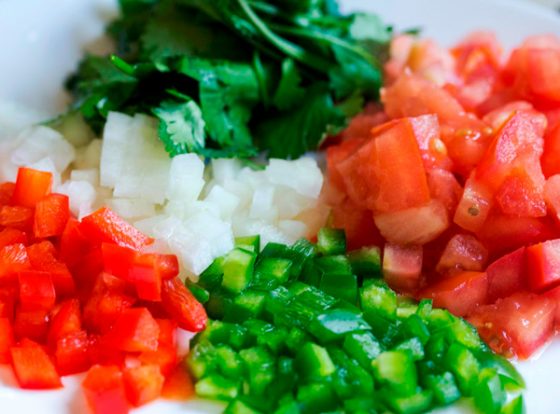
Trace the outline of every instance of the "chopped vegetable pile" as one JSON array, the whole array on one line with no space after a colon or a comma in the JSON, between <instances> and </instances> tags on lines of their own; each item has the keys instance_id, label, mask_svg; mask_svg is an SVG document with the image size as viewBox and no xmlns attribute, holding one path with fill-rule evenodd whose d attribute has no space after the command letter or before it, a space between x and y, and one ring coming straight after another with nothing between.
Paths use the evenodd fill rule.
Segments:
<instances>
[{"instance_id":1,"label":"chopped vegetable pile","mask_svg":"<svg viewBox=\"0 0 560 414\"><path fill-rule=\"evenodd\" d=\"M15 183L8 182L0 185L0 363L11 365L20 387L27 389L51 389L63 386L59 377L87 371L82 387L93 414L126 414L131 406L140 406L163 395L175 396L188 393L188 378L180 364L176 340L177 327L196 332L205 328L207 319L205 310L178 278L179 268L176 256L144 251L153 241L105 207L79 221L70 216L68 196L51 193L52 173L20 167ZM177 384L185 390L173 389Z\"/></svg>"},{"instance_id":2,"label":"chopped vegetable pile","mask_svg":"<svg viewBox=\"0 0 560 414\"><path fill-rule=\"evenodd\" d=\"M433 309L429 299L416 304L394 293L381 279L380 250L372 247L346 253L345 235L341 230L321 229L316 246L304 239L290 246L269 242L261 252L258 237L238 239L236 248L213 263L190 288L205 305L211 319L206 330L195 337L188 364L197 381L194 388L199 396L227 401L226 414L347 412L356 413L394 412L399 413L419 413L453 403L463 396L472 397L477 408L484 413L522 413L522 396L506 399L509 391L518 392L525 385L516 370L505 360L489 351L472 326L445 310Z\"/></svg>"},{"instance_id":3,"label":"chopped vegetable pile","mask_svg":"<svg viewBox=\"0 0 560 414\"><path fill-rule=\"evenodd\" d=\"M386 66L387 82L381 94L384 107L360 114L341 135L341 142L327 150L329 185L325 194L333 207L332 226L346 229L351 246L384 245L383 272L390 286L418 298L432 298L435 306L446 308L456 315L468 317L493 349L508 356L527 358L549 340L559 322L560 274L560 158L560 94L560 40L552 35L529 38L504 60L494 35L479 33L471 36L450 50L442 49L430 41L401 36L393 39L390 59Z\"/></svg>"},{"instance_id":4,"label":"chopped vegetable pile","mask_svg":"<svg viewBox=\"0 0 560 414\"><path fill-rule=\"evenodd\" d=\"M75 97L74 108L79 110L94 129L100 131L110 111L153 114L159 119L159 135L171 157L189 151L212 157L250 157L265 149L272 157L293 158L316 148L328 132L335 132L345 125L347 118L360 110L365 99L376 98L381 84L381 60L391 33L376 16L362 13L340 16L335 1L282 1L224 0L211 2L198 0L121 1L122 16L109 27L109 33L117 44L116 54L109 57L87 56L67 85Z\"/></svg>"}]
</instances>

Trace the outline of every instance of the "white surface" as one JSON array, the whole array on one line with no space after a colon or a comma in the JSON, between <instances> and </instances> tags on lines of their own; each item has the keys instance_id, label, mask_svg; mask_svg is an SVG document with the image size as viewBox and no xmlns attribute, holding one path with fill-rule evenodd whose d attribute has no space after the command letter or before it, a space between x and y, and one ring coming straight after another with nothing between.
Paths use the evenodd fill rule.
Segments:
<instances>
[{"instance_id":1,"label":"white surface","mask_svg":"<svg viewBox=\"0 0 560 414\"><path fill-rule=\"evenodd\" d=\"M65 76L76 64L82 45L88 43L101 33L103 21L114 12L114 0L0 0L0 99L12 100L52 114L61 108L62 100L61 84ZM469 31L479 29L493 29L505 45L512 46L528 35L548 32L560 34L560 17L547 10L528 3L512 0L341 0L346 9L376 9L389 22L395 23L398 28L422 27L425 36L433 37L447 46L458 40ZM5 385L0 385L0 412L8 414L60 414L83 411L83 403L75 379L64 379L67 386L63 391L37 392L23 392L12 387L13 379L4 370L0 370L0 377ZM556 340L537 360L521 364L520 369L527 382L526 402L529 414L557 414L559 410L556 375L560 368L560 340ZM157 402L136 411L145 414L186 414L219 412L219 406L209 403L192 402L188 404ZM459 412L456 408L445 412Z\"/></svg>"}]
</instances>

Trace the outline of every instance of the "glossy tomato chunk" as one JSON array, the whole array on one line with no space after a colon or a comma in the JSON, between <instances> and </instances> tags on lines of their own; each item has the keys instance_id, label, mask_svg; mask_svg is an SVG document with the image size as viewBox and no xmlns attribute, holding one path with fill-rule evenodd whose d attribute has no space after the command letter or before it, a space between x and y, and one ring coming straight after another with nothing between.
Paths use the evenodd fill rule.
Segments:
<instances>
[{"instance_id":1,"label":"glossy tomato chunk","mask_svg":"<svg viewBox=\"0 0 560 414\"><path fill-rule=\"evenodd\" d=\"M529 286L534 291L543 291L560 284L560 239L555 239L527 247L526 253L527 255L527 266Z\"/></svg>"},{"instance_id":2,"label":"glossy tomato chunk","mask_svg":"<svg viewBox=\"0 0 560 414\"><path fill-rule=\"evenodd\" d=\"M382 266L384 278L390 286L396 289L404 291L413 291L419 287L422 267L422 263L423 251L421 246L400 246L388 243L384 246L383 255L383 262Z\"/></svg>"},{"instance_id":3,"label":"glossy tomato chunk","mask_svg":"<svg viewBox=\"0 0 560 414\"><path fill-rule=\"evenodd\" d=\"M474 236L467 234L457 234L452 237L447 244L436 267L437 271L442 274L451 273L458 271L480 271L484 270L488 256L488 251L484 245Z\"/></svg>"},{"instance_id":4,"label":"glossy tomato chunk","mask_svg":"<svg viewBox=\"0 0 560 414\"><path fill-rule=\"evenodd\" d=\"M526 247L520 247L520 248L499 258L489 265L486 271L488 275L488 291L489 301L492 303L498 299L507 297L517 292L523 291L527 290L526 255Z\"/></svg>"}]
</instances>

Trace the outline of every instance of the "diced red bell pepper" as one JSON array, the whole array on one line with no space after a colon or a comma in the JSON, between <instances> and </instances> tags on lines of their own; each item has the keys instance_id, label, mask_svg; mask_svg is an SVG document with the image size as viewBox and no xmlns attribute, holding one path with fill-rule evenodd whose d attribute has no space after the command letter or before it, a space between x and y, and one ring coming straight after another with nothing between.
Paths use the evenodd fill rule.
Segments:
<instances>
[{"instance_id":1,"label":"diced red bell pepper","mask_svg":"<svg viewBox=\"0 0 560 414\"><path fill-rule=\"evenodd\" d=\"M419 295L422 298L433 299L434 306L447 309L452 313L458 316L470 315L478 306L488 303L488 281L486 272L469 272L465 271L445 278L421 291Z\"/></svg>"},{"instance_id":2,"label":"diced red bell pepper","mask_svg":"<svg viewBox=\"0 0 560 414\"><path fill-rule=\"evenodd\" d=\"M22 307L27 310L37 310L41 309L46 310L50 310L55 305L56 299L56 294L52 278L50 273L46 272L31 270L18 272L20 290L19 295L19 300Z\"/></svg>"},{"instance_id":3,"label":"diced red bell pepper","mask_svg":"<svg viewBox=\"0 0 560 414\"><path fill-rule=\"evenodd\" d=\"M161 371L164 375L168 375L172 372L176 365L178 361L177 350L175 346L160 342L158 348L154 351L150 351L142 352L138 357L142 364L147 365L157 365Z\"/></svg>"},{"instance_id":4,"label":"diced red bell pepper","mask_svg":"<svg viewBox=\"0 0 560 414\"><path fill-rule=\"evenodd\" d=\"M492 303L498 299L510 296L514 293L527 290L526 265L526 247L521 247L513 252L506 254L489 265L486 271L488 276L488 292L489 302Z\"/></svg>"},{"instance_id":5,"label":"diced red bell pepper","mask_svg":"<svg viewBox=\"0 0 560 414\"><path fill-rule=\"evenodd\" d=\"M109 345L106 340L105 336L102 335L90 334L89 337L88 357L91 364L110 365L123 366L125 361L126 354L123 352Z\"/></svg>"},{"instance_id":6,"label":"diced red bell pepper","mask_svg":"<svg viewBox=\"0 0 560 414\"><path fill-rule=\"evenodd\" d=\"M176 321L181 328L193 332L198 332L203 330L206 326L208 317L204 308L184 285L179 278L174 278L162 282L162 305L169 317Z\"/></svg>"},{"instance_id":7,"label":"diced red bell pepper","mask_svg":"<svg viewBox=\"0 0 560 414\"><path fill-rule=\"evenodd\" d=\"M27 244L28 240L27 234L20 230L13 228L4 228L0 233L0 249L1 249L9 245L16 244Z\"/></svg>"},{"instance_id":8,"label":"diced red bell pepper","mask_svg":"<svg viewBox=\"0 0 560 414\"><path fill-rule=\"evenodd\" d=\"M138 407L156 399L161 395L161 393L165 379L157 365L147 365L124 369L123 376L126 394L129 402L133 405Z\"/></svg>"},{"instance_id":9,"label":"diced red bell pepper","mask_svg":"<svg viewBox=\"0 0 560 414\"><path fill-rule=\"evenodd\" d=\"M162 391L162 397L170 400L181 401L185 401L191 398L195 395L195 391L191 376L188 373L183 364L178 364L172 372L172 373L167 376Z\"/></svg>"},{"instance_id":10,"label":"diced red bell pepper","mask_svg":"<svg viewBox=\"0 0 560 414\"><path fill-rule=\"evenodd\" d=\"M459 271L482 271L485 267L488 256L488 251L480 241L474 236L467 234L457 234L452 237L447 244L435 269L441 274L451 273Z\"/></svg>"},{"instance_id":11,"label":"diced red bell pepper","mask_svg":"<svg viewBox=\"0 0 560 414\"><path fill-rule=\"evenodd\" d=\"M81 330L81 320L80 303L78 299L68 299L60 304L56 312L52 313L48 336L48 340L49 344L55 344L58 340L67 335Z\"/></svg>"},{"instance_id":12,"label":"diced red bell pepper","mask_svg":"<svg viewBox=\"0 0 560 414\"><path fill-rule=\"evenodd\" d=\"M19 290L19 286L15 283L10 283L6 284L3 284L0 290L0 317L8 317L13 323L15 312L15 306L17 301Z\"/></svg>"},{"instance_id":13,"label":"diced red bell pepper","mask_svg":"<svg viewBox=\"0 0 560 414\"><path fill-rule=\"evenodd\" d=\"M165 344L170 345L174 347L176 345L177 335L177 330L178 326L176 322L172 320L168 319L162 319L160 318L155 320L157 321L159 328L159 335L158 340L159 344Z\"/></svg>"},{"instance_id":14,"label":"diced red bell pepper","mask_svg":"<svg viewBox=\"0 0 560 414\"><path fill-rule=\"evenodd\" d=\"M5 317L1 317L0 320L0 364L6 364L10 363L11 359L10 349L14 344L14 334L12 325L9 319Z\"/></svg>"},{"instance_id":15,"label":"diced red bell pepper","mask_svg":"<svg viewBox=\"0 0 560 414\"><path fill-rule=\"evenodd\" d=\"M89 406L94 414L127 414L129 411L129 405L127 401L122 374L117 366L104 366L96 365L89 370L82 384L83 389Z\"/></svg>"},{"instance_id":16,"label":"diced red bell pepper","mask_svg":"<svg viewBox=\"0 0 560 414\"><path fill-rule=\"evenodd\" d=\"M29 270L31 266L25 246L22 244L13 244L0 249L0 280L5 282L8 281L13 281L17 280L17 273L22 271Z\"/></svg>"},{"instance_id":17,"label":"diced red bell pepper","mask_svg":"<svg viewBox=\"0 0 560 414\"><path fill-rule=\"evenodd\" d=\"M5 205L9 205L12 201L13 195L15 188L15 183L10 182L0 183L0 207Z\"/></svg>"},{"instance_id":18,"label":"diced red bell pepper","mask_svg":"<svg viewBox=\"0 0 560 414\"><path fill-rule=\"evenodd\" d=\"M116 348L128 352L137 352L152 351L156 350L158 346L159 326L147 308L131 308L123 311L117 318L111 330L107 335L107 342Z\"/></svg>"},{"instance_id":19,"label":"diced red bell pepper","mask_svg":"<svg viewBox=\"0 0 560 414\"><path fill-rule=\"evenodd\" d=\"M89 215L82 219L81 228L86 235L93 241L100 244L104 242L114 243L120 246L133 248L134 249L139 249L153 242L153 240L128 223L108 208L104 207Z\"/></svg>"},{"instance_id":20,"label":"diced red bell pepper","mask_svg":"<svg viewBox=\"0 0 560 414\"><path fill-rule=\"evenodd\" d=\"M407 291L412 291L418 288L420 283L420 278L422 267L423 250L421 246L399 246L388 243L384 246L383 255L383 275L388 284L395 289Z\"/></svg>"},{"instance_id":21,"label":"diced red bell pepper","mask_svg":"<svg viewBox=\"0 0 560 414\"><path fill-rule=\"evenodd\" d=\"M527 267L529 287L534 291L539 292L549 289L560 284L560 239L555 239L527 247Z\"/></svg>"},{"instance_id":22,"label":"diced red bell pepper","mask_svg":"<svg viewBox=\"0 0 560 414\"><path fill-rule=\"evenodd\" d=\"M64 231L66 224L70 217L69 202L68 196L60 194L50 194L42 199L36 204L33 229L35 237L40 238L46 238L56 236L60 236Z\"/></svg>"},{"instance_id":23,"label":"diced red bell pepper","mask_svg":"<svg viewBox=\"0 0 560 414\"><path fill-rule=\"evenodd\" d=\"M31 340L23 339L20 344L11 348L12 363L15 375L21 388L28 389L49 389L60 388L62 384L54 365L45 350L39 345Z\"/></svg>"},{"instance_id":24,"label":"diced red bell pepper","mask_svg":"<svg viewBox=\"0 0 560 414\"><path fill-rule=\"evenodd\" d=\"M67 222L60 239L59 252L59 258L72 269L75 265L79 265L83 258L91 248L91 243L85 234L80 230L80 222L74 218L70 218Z\"/></svg>"},{"instance_id":25,"label":"diced red bell pepper","mask_svg":"<svg viewBox=\"0 0 560 414\"><path fill-rule=\"evenodd\" d=\"M0 208L0 226L19 229L23 231L30 232L33 226L34 212L32 208L21 206L4 206Z\"/></svg>"},{"instance_id":26,"label":"diced red bell pepper","mask_svg":"<svg viewBox=\"0 0 560 414\"><path fill-rule=\"evenodd\" d=\"M14 332L17 340L27 338L42 343L46 340L48 330L49 318L49 314L47 310L24 310L19 307L15 311Z\"/></svg>"},{"instance_id":27,"label":"diced red bell pepper","mask_svg":"<svg viewBox=\"0 0 560 414\"><path fill-rule=\"evenodd\" d=\"M12 204L14 205L26 207L34 207L43 198L50 193L53 180L52 174L49 172L40 171L29 168L22 167L19 168L12 200Z\"/></svg>"},{"instance_id":28,"label":"diced red bell pepper","mask_svg":"<svg viewBox=\"0 0 560 414\"><path fill-rule=\"evenodd\" d=\"M56 342L54 354L57 371L61 375L70 375L83 372L90 368L91 365L89 357L89 348L90 342L86 331L73 331L59 338Z\"/></svg>"},{"instance_id":29,"label":"diced red bell pepper","mask_svg":"<svg viewBox=\"0 0 560 414\"><path fill-rule=\"evenodd\" d=\"M27 247L27 252L33 269L50 273L52 278L55 289L58 297L68 296L76 292L76 288L75 283L72 275L66 264L56 259L56 247L49 241L43 241Z\"/></svg>"}]
</instances>

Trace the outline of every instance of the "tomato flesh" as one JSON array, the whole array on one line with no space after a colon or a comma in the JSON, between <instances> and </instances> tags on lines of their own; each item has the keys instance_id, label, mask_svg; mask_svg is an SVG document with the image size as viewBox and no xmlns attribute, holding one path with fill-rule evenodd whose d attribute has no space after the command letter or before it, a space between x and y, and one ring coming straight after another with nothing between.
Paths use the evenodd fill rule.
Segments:
<instances>
[{"instance_id":1,"label":"tomato flesh","mask_svg":"<svg viewBox=\"0 0 560 414\"><path fill-rule=\"evenodd\" d=\"M387 243L384 248L383 253L383 262L382 266L385 279L390 286L397 289L405 291L413 291L419 286L422 267L422 258L423 254L422 247L418 246L400 246Z\"/></svg>"}]
</instances>

